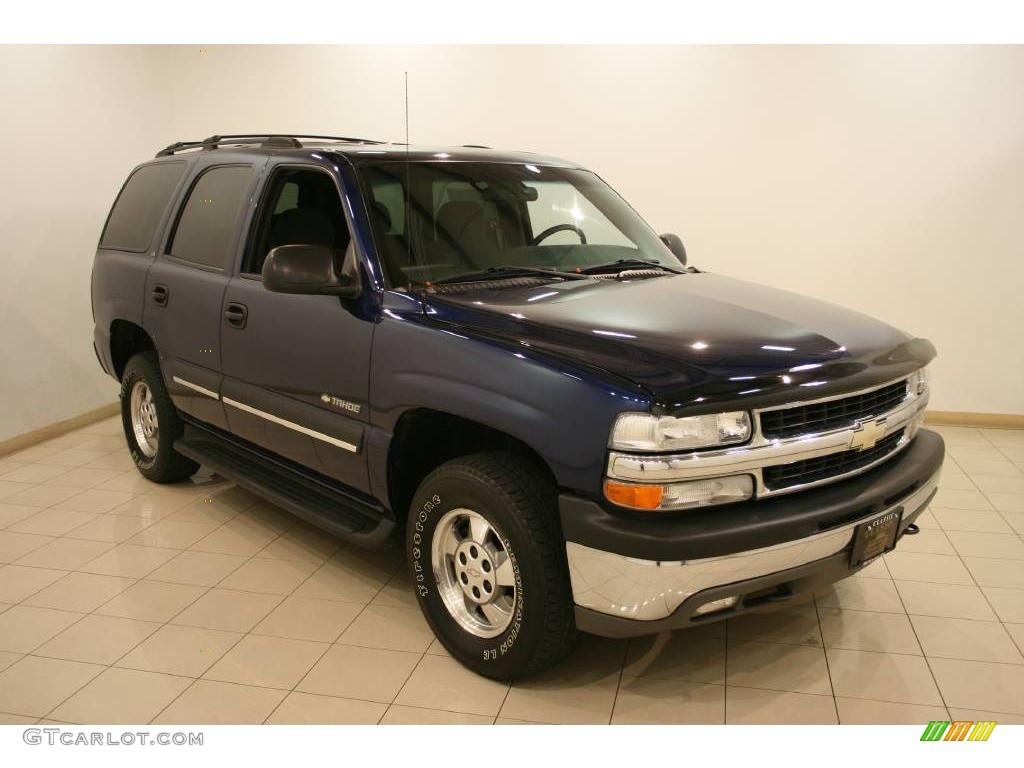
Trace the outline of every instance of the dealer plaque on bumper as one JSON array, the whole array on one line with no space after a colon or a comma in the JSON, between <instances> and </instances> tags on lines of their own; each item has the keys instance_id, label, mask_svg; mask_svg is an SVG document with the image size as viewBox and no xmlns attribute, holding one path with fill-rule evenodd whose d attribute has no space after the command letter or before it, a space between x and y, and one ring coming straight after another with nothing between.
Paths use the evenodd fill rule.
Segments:
<instances>
[{"instance_id":1,"label":"dealer plaque on bumper","mask_svg":"<svg viewBox=\"0 0 1024 768\"><path fill-rule=\"evenodd\" d=\"M902 512L902 508L897 508L858 526L855 532L850 563L852 567L858 567L894 548Z\"/></svg>"}]
</instances>

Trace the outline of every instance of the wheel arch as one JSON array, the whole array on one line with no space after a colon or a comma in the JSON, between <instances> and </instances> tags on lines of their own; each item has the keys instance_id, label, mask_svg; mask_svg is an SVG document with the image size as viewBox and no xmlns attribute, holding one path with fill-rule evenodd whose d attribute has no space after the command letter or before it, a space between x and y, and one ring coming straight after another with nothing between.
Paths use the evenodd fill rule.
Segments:
<instances>
[{"instance_id":1,"label":"wheel arch","mask_svg":"<svg viewBox=\"0 0 1024 768\"><path fill-rule=\"evenodd\" d=\"M110 325L110 357L116 377L120 379L123 374L125 366L132 356L143 351L157 351L152 339L142 327L131 321L120 319L114 319Z\"/></svg>"},{"instance_id":2,"label":"wheel arch","mask_svg":"<svg viewBox=\"0 0 1024 768\"><path fill-rule=\"evenodd\" d=\"M425 407L414 407L403 412L396 423L388 449L387 464L387 487L390 506L399 519L403 519L413 495L424 478L437 467L453 459L487 451L505 451L524 458L539 469L553 488L557 488L556 475L548 462L538 450L519 438L495 427L456 414Z\"/></svg>"}]
</instances>

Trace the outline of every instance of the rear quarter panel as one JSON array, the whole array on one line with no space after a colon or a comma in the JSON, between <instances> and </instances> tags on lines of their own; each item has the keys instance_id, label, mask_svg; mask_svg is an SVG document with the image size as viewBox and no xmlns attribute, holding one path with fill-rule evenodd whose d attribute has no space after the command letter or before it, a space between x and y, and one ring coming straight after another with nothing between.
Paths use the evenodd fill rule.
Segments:
<instances>
[{"instance_id":1,"label":"rear quarter panel","mask_svg":"<svg viewBox=\"0 0 1024 768\"><path fill-rule=\"evenodd\" d=\"M95 327L94 334L98 354L107 373L115 375L110 356L110 328L114 320L122 319L141 326L146 275L153 258L148 252L144 254L110 250L98 249L95 256L92 274L92 304Z\"/></svg>"},{"instance_id":2,"label":"rear quarter panel","mask_svg":"<svg viewBox=\"0 0 1024 768\"><path fill-rule=\"evenodd\" d=\"M131 251L101 248L97 246L91 278L91 294L94 325L94 341L100 362L105 371L116 378L111 358L110 329L114 320L123 320L141 326L144 306L147 274L166 231L173 206L190 174L192 162L182 162L182 174L162 213L148 248L141 251ZM126 175L126 180L111 203L111 210L133 174L148 163L142 163ZM102 230L98 235L98 242L102 235Z\"/></svg>"}]
</instances>

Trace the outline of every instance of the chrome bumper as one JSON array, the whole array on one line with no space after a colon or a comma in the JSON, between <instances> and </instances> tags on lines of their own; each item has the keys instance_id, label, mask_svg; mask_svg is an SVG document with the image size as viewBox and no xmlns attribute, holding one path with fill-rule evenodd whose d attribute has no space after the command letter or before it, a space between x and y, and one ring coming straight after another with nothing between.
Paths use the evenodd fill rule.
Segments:
<instances>
[{"instance_id":1,"label":"chrome bumper","mask_svg":"<svg viewBox=\"0 0 1024 768\"><path fill-rule=\"evenodd\" d=\"M640 560L570 542L566 546L574 600L577 606L621 619L655 621L669 617L687 599L701 591L769 575L811 563L837 554L850 547L857 525L877 515L871 515L841 527L808 537L768 547L717 557L676 562ZM904 521L913 516L925 506L937 486L940 475L937 471L917 490L879 514L902 507Z\"/></svg>"}]
</instances>

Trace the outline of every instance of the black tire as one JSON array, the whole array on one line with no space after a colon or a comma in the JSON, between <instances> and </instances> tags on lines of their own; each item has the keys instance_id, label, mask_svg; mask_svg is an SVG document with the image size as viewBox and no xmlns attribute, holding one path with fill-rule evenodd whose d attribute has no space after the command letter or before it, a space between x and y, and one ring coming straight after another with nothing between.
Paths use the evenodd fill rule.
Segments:
<instances>
[{"instance_id":1,"label":"black tire","mask_svg":"<svg viewBox=\"0 0 1024 768\"><path fill-rule=\"evenodd\" d=\"M483 453L449 461L432 472L421 484L412 501L407 528L407 557L419 604L430 626L446 649L466 667L484 676L506 681L534 674L554 664L570 651L576 639L572 597L563 537L558 520L556 490L540 469L525 459L506 453ZM499 635L489 638L479 637L464 628L453 617L444 603L432 566L431 549L435 529L446 513L460 508L480 513L498 531L515 573L516 602L510 625Z\"/></svg>"},{"instance_id":2,"label":"black tire","mask_svg":"<svg viewBox=\"0 0 1024 768\"><path fill-rule=\"evenodd\" d=\"M183 434L184 425L167 392L156 355L152 352L143 352L133 356L124 367L120 396L123 428L127 444L135 466L144 477L157 483L171 483L190 478L200 467L197 463L175 451L172 443ZM158 426L155 455L148 457L141 447L133 429L131 410L131 395L136 383L142 381L148 387L155 407Z\"/></svg>"}]
</instances>

